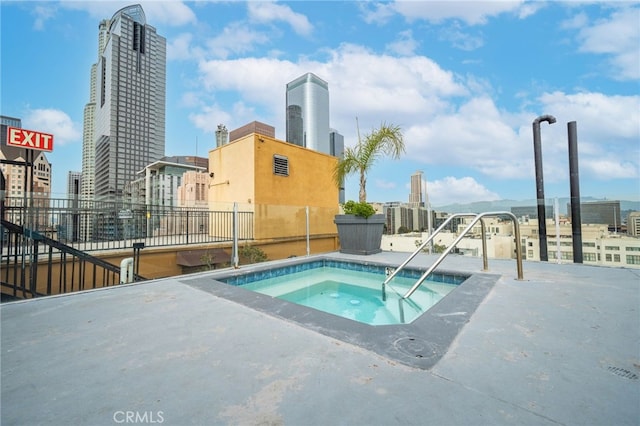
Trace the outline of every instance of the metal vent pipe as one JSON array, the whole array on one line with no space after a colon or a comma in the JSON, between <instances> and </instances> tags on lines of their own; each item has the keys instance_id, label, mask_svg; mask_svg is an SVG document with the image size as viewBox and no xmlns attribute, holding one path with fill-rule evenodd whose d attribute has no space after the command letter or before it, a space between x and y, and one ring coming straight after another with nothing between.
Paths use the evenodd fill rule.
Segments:
<instances>
[{"instance_id":1,"label":"metal vent pipe","mask_svg":"<svg viewBox=\"0 0 640 426\"><path fill-rule=\"evenodd\" d=\"M571 209L572 239L573 247L573 255L574 263L583 263L582 239L581 228L581 212L579 184L578 158L577 139L577 125L575 121L572 121L567 124L568 130L568 148L569 158Z\"/></svg>"},{"instance_id":2,"label":"metal vent pipe","mask_svg":"<svg viewBox=\"0 0 640 426\"><path fill-rule=\"evenodd\" d=\"M544 187L540 131L540 122L545 121L551 124L556 123L556 118L551 115L543 115L536 118L532 123L533 131L534 156L536 179L537 204L538 218L538 227L540 250L540 261L548 261L547 235L546 226Z\"/></svg>"}]
</instances>

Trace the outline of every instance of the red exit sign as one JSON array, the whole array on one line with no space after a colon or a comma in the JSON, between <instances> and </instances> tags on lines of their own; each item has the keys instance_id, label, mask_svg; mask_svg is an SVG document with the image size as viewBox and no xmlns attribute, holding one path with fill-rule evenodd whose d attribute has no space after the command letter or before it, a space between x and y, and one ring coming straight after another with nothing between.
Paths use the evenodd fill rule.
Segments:
<instances>
[{"instance_id":1,"label":"red exit sign","mask_svg":"<svg viewBox=\"0 0 640 426\"><path fill-rule=\"evenodd\" d=\"M46 151L51 152L53 149L53 135L36 131L8 126L7 131L7 145L30 149Z\"/></svg>"}]
</instances>

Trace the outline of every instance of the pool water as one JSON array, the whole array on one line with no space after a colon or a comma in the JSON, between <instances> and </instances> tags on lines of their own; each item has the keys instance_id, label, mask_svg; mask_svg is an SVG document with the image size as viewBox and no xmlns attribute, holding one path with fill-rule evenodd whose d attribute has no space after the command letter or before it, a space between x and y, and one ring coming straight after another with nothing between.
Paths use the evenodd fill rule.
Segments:
<instances>
[{"instance_id":1,"label":"pool water","mask_svg":"<svg viewBox=\"0 0 640 426\"><path fill-rule=\"evenodd\" d=\"M397 276L386 287L384 301L381 288L382 283L386 278L385 273L360 271L325 266L260 280L241 285L244 288L311 308L367 324L374 325L404 324L411 322L434 305L459 284L432 281L426 280L409 299L402 299L402 295L416 282L417 278Z\"/></svg>"}]
</instances>

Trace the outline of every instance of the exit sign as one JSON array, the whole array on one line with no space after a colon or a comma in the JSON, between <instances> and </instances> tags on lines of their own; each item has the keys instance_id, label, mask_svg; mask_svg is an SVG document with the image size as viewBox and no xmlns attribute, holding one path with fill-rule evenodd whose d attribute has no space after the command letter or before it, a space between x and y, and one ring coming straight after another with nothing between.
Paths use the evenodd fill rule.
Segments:
<instances>
[{"instance_id":1,"label":"exit sign","mask_svg":"<svg viewBox=\"0 0 640 426\"><path fill-rule=\"evenodd\" d=\"M7 131L7 145L24 148L51 152L53 149L53 135L51 134L14 127L8 126Z\"/></svg>"}]
</instances>

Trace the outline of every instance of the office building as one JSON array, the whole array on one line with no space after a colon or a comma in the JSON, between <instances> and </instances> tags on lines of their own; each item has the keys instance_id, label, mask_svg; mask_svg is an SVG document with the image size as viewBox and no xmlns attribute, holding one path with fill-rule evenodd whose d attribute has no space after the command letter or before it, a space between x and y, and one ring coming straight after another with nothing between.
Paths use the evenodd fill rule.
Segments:
<instances>
[{"instance_id":1,"label":"office building","mask_svg":"<svg viewBox=\"0 0 640 426\"><path fill-rule=\"evenodd\" d=\"M334 129L330 129L329 140L329 147L330 149L329 154L336 157L340 159L344 159L344 136ZM345 201L345 191L344 180L339 187L339 203L344 205Z\"/></svg>"},{"instance_id":2,"label":"office building","mask_svg":"<svg viewBox=\"0 0 640 426\"><path fill-rule=\"evenodd\" d=\"M580 216L582 224L606 224L613 228L619 229L621 225L621 216L620 201L606 201L585 202L580 204ZM567 211L571 213L571 207L570 203L567 203Z\"/></svg>"},{"instance_id":3,"label":"office building","mask_svg":"<svg viewBox=\"0 0 640 426\"><path fill-rule=\"evenodd\" d=\"M411 174L410 188L409 203L410 207L419 207L424 206L423 200L422 185L423 171L416 171L412 176Z\"/></svg>"},{"instance_id":4,"label":"office building","mask_svg":"<svg viewBox=\"0 0 640 426\"><path fill-rule=\"evenodd\" d=\"M126 184L136 178L136 173L149 164L159 160L164 156L165 134L166 39L156 33L156 29L147 23L143 9L139 4L119 9L111 19L102 21L99 26L98 55L97 61L91 68L91 86L89 102L85 108L83 143L83 179L82 192L85 199L115 201L120 199Z\"/></svg>"},{"instance_id":5,"label":"office building","mask_svg":"<svg viewBox=\"0 0 640 426\"><path fill-rule=\"evenodd\" d=\"M82 181L82 173L77 171L69 171L67 178L67 192L66 196L67 212L60 215L60 222L58 228L58 238L62 241L78 241L80 236L80 197Z\"/></svg>"},{"instance_id":6,"label":"office building","mask_svg":"<svg viewBox=\"0 0 640 426\"><path fill-rule=\"evenodd\" d=\"M312 73L308 73L286 84L286 141L293 144L327 154L330 154L329 130L329 96L328 83Z\"/></svg>"},{"instance_id":7,"label":"office building","mask_svg":"<svg viewBox=\"0 0 640 426\"><path fill-rule=\"evenodd\" d=\"M229 133L229 140L232 142L242 138L253 133L265 136L272 138L275 138L275 128L267 124L256 121L254 121L234 130Z\"/></svg>"},{"instance_id":8,"label":"office building","mask_svg":"<svg viewBox=\"0 0 640 426\"><path fill-rule=\"evenodd\" d=\"M640 237L640 212L635 211L628 214L627 220L627 233L631 236L636 237Z\"/></svg>"},{"instance_id":9,"label":"office building","mask_svg":"<svg viewBox=\"0 0 640 426\"><path fill-rule=\"evenodd\" d=\"M192 171L204 174L207 170L208 161L205 157L182 156L163 157L163 158L146 166L136 174L138 178L125 184L124 197L132 206L146 205L148 208L155 207L170 208L179 206L180 202L179 195L179 188L183 183L183 173ZM202 192L205 188L199 188Z\"/></svg>"}]
</instances>

